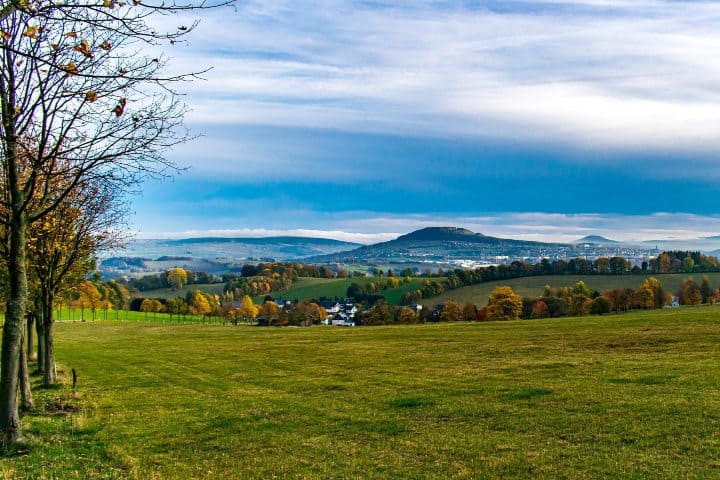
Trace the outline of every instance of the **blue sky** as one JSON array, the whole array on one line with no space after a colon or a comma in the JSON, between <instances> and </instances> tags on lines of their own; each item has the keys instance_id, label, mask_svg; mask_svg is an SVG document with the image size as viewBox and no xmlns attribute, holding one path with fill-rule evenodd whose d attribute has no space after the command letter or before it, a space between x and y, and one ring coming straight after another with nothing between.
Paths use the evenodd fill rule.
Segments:
<instances>
[{"instance_id":1,"label":"blue sky","mask_svg":"<svg viewBox=\"0 0 720 480\"><path fill-rule=\"evenodd\" d=\"M625 239L701 236L720 233L720 162L720 5L715 2L641 0L431 1L249 1L205 15L188 43L169 50L175 70L213 65L205 80L187 85L188 125L204 137L169 153L170 158L191 169L172 181L146 184L143 195L135 200L135 224L141 236L305 234L370 242L427 225L458 225L488 234L550 240L566 240L590 233ZM169 27L187 19L167 18Z\"/></svg>"}]
</instances>

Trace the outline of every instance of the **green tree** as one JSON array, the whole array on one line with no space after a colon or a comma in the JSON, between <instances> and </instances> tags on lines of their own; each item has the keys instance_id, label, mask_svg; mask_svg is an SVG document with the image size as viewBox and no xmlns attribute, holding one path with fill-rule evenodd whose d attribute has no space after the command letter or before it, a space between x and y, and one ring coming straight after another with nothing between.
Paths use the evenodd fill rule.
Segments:
<instances>
[{"instance_id":1,"label":"green tree","mask_svg":"<svg viewBox=\"0 0 720 480\"><path fill-rule=\"evenodd\" d=\"M604 296L600 296L594 299L593 299L590 311L590 313L596 315L600 315L605 314L610 312L610 303L607 298L603 297Z\"/></svg>"},{"instance_id":2,"label":"green tree","mask_svg":"<svg viewBox=\"0 0 720 480\"><path fill-rule=\"evenodd\" d=\"M682 265L683 271L686 273L692 273L694 270L695 266L695 262L690 253L688 251L688 253L684 259L683 258Z\"/></svg>"}]
</instances>

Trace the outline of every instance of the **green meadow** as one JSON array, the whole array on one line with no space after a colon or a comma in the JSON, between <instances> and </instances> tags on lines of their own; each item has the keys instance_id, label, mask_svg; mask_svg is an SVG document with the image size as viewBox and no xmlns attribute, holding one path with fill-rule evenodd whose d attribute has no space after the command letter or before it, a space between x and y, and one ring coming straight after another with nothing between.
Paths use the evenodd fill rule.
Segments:
<instances>
[{"instance_id":1,"label":"green meadow","mask_svg":"<svg viewBox=\"0 0 720 480\"><path fill-rule=\"evenodd\" d=\"M57 325L57 357L66 380L71 367L78 372L78 388L36 389L37 408L23 417L27 445L15 456L0 459L0 478L132 478L143 479L350 478L703 479L720 477L720 306L635 312L626 315L493 323L344 328L268 328L222 325L176 325L140 322L63 322Z\"/></svg>"},{"instance_id":2,"label":"green meadow","mask_svg":"<svg viewBox=\"0 0 720 480\"><path fill-rule=\"evenodd\" d=\"M346 297L348 287L354 282L362 285L376 281L382 282L386 281L387 277L359 277L339 279L333 279L301 277L287 290L270 294L275 298L304 301L324 297L330 299ZM201 290L213 294L218 294L222 293L224 286L223 282L214 284L200 284L186 285L180 290L173 290L169 288L150 290L140 292L141 296L149 298L171 298L179 296L184 297L188 291ZM392 289L384 290L377 293L384 295L390 304L399 305L403 293L420 288L423 278L412 278L410 282ZM254 297L255 302L259 304L263 303L265 295Z\"/></svg>"},{"instance_id":3,"label":"green meadow","mask_svg":"<svg viewBox=\"0 0 720 480\"><path fill-rule=\"evenodd\" d=\"M383 282L387 281L387 277L362 277L339 279L309 278L304 277L298 279L288 290L272 293L273 298L282 298L292 300L297 299L301 301L315 299L323 297L330 299L346 297L348 287L353 283L357 283L363 285L373 282ZM388 303L399 306L403 293L420 288L423 279L419 278L413 278L407 283L394 288L377 292L377 294L385 296ZM264 296L259 296L254 298L255 303L262 303Z\"/></svg>"},{"instance_id":4,"label":"green meadow","mask_svg":"<svg viewBox=\"0 0 720 480\"><path fill-rule=\"evenodd\" d=\"M140 292L140 296L150 298L157 298L166 299L178 297L185 297L188 292L199 290L212 294L222 294L225 283L210 283L208 284L198 284L184 285L181 289L177 290L170 288L154 289Z\"/></svg>"},{"instance_id":5,"label":"green meadow","mask_svg":"<svg viewBox=\"0 0 720 480\"><path fill-rule=\"evenodd\" d=\"M653 275L647 274L645 275L554 275L527 277L497 281L472 285L448 291L439 296L423 299L422 303L427 306L443 304L450 300L463 304L472 303L483 306L487 304L489 296L496 287L506 285L512 287L515 292L522 296L532 298L541 296L545 285L556 287L571 286L581 280L585 282L591 290L597 290L602 293L605 289L622 288L638 288L645 278L653 276L659 279L666 290L674 294L678 291L682 280L691 277L699 284L703 274L671 274ZM708 273L710 284L716 288L720 286L720 273Z\"/></svg>"}]
</instances>

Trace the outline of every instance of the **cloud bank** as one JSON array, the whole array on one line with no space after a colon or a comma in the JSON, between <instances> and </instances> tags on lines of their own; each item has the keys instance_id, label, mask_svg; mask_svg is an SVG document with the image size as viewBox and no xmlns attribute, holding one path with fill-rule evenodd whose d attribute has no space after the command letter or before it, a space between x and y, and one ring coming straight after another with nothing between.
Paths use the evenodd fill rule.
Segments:
<instances>
[{"instance_id":1,"label":"cloud bank","mask_svg":"<svg viewBox=\"0 0 720 480\"><path fill-rule=\"evenodd\" d=\"M205 82L198 82L189 89L194 108L190 121L201 124L298 126L405 135L482 136L547 140L552 138L580 145L627 149L671 149L707 151L718 147L720 64L709 60L720 55L720 7L717 2L633 1L483 1L467 2L250 1L239 3L237 14L219 10L204 18L189 47L173 51L178 68L194 65L214 65Z\"/></svg>"}]
</instances>

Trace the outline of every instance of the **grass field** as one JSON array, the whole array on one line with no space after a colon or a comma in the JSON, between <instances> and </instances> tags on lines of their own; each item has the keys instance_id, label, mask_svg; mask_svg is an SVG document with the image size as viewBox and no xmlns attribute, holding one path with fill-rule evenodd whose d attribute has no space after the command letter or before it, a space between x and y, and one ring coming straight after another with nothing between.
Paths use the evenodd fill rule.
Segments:
<instances>
[{"instance_id":1,"label":"grass field","mask_svg":"<svg viewBox=\"0 0 720 480\"><path fill-rule=\"evenodd\" d=\"M150 298L159 298L166 299L178 297L185 297L188 292L198 290L212 294L222 294L225 283L211 283L209 284L197 284L187 285L179 290L175 290L168 288L157 289L140 292L140 296Z\"/></svg>"},{"instance_id":2,"label":"grass field","mask_svg":"<svg viewBox=\"0 0 720 480\"><path fill-rule=\"evenodd\" d=\"M55 415L48 416L42 408L23 418L30 449L21 456L0 459L0 478L359 478L697 479L720 478L720 306L637 312L625 315L496 323L353 328L261 328L214 325L165 325L142 323L62 323L57 326L57 354L63 370L78 369L78 390L72 394L66 389L35 391ZM65 416L67 396L82 409Z\"/></svg>"},{"instance_id":3,"label":"grass field","mask_svg":"<svg viewBox=\"0 0 720 480\"><path fill-rule=\"evenodd\" d=\"M329 299L340 298L345 297L349 286L353 283L357 283L363 285L375 281L385 282L387 277L355 277L357 278L335 279L313 278L300 278L294 283L290 289L280 292L276 292L271 295L275 298L282 298L292 300L297 299L301 301L325 297ZM423 279L413 278L410 282L393 289L382 291L377 293L384 295L389 304L399 305L403 293L413 290L418 289ZM264 296L259 296L254 298L255 303L262 303Z\"/></svg>"},{"instance_id":4,"label":"grass field","mask_svg":"<svg viewBox=\"0 0 720 480\"><path fill-rule=\"evenodd\" d=\"M644 279L653 275L626 275L622 276L594 275L581 276L571 275L552 275L546 276L527 277L473 285L448 291L439 296L424 299L422 303L427 306L431 306L444 303L451 300L464 304L469 303L480 305L486 305L489 297L493 290L498 286L504 285L511 286L515 292L522 296L533 298L542 295L543 289L546 284L556 287L571 286L581 280L585 282L591 290L595 289L602 293L605 289L620 288L638 288ZM678 291L682 280L689 277L694 278L696 282L700 283L702 274L665 274L653 276L659 279L666 290L673 293ZM720 273L709 273L710 282L715 288L720 287Z\"/></svg>"},{"instance_id":5,"label":"grass field","mask_svg":"<svg viewBox=\"0 0 720 480\"><path fill-rule=\"evenodd\" d=\"M331 299L337 297L342 298L346 296L347 288L354 282L362 285L374 281L385 281L386 277L360 277L341 279L309 278L302 277L298 279L289 290L272 293L273 298L296 299L301 301L325 297ZM141 296L151 298L171 298L179 296L184 297L188 291L201 290L213 294L221 294L224 287L223 283L215 284L198 284L185 286L182 290L175 291L169 288L150 290L141 292ZM418 289L423 279L414 278L407 284L381 292L390 304L399 305L403 293ZM259 304L263 302L265 295L254 297L255 302Z\"/></svg>"}]
</instances>

